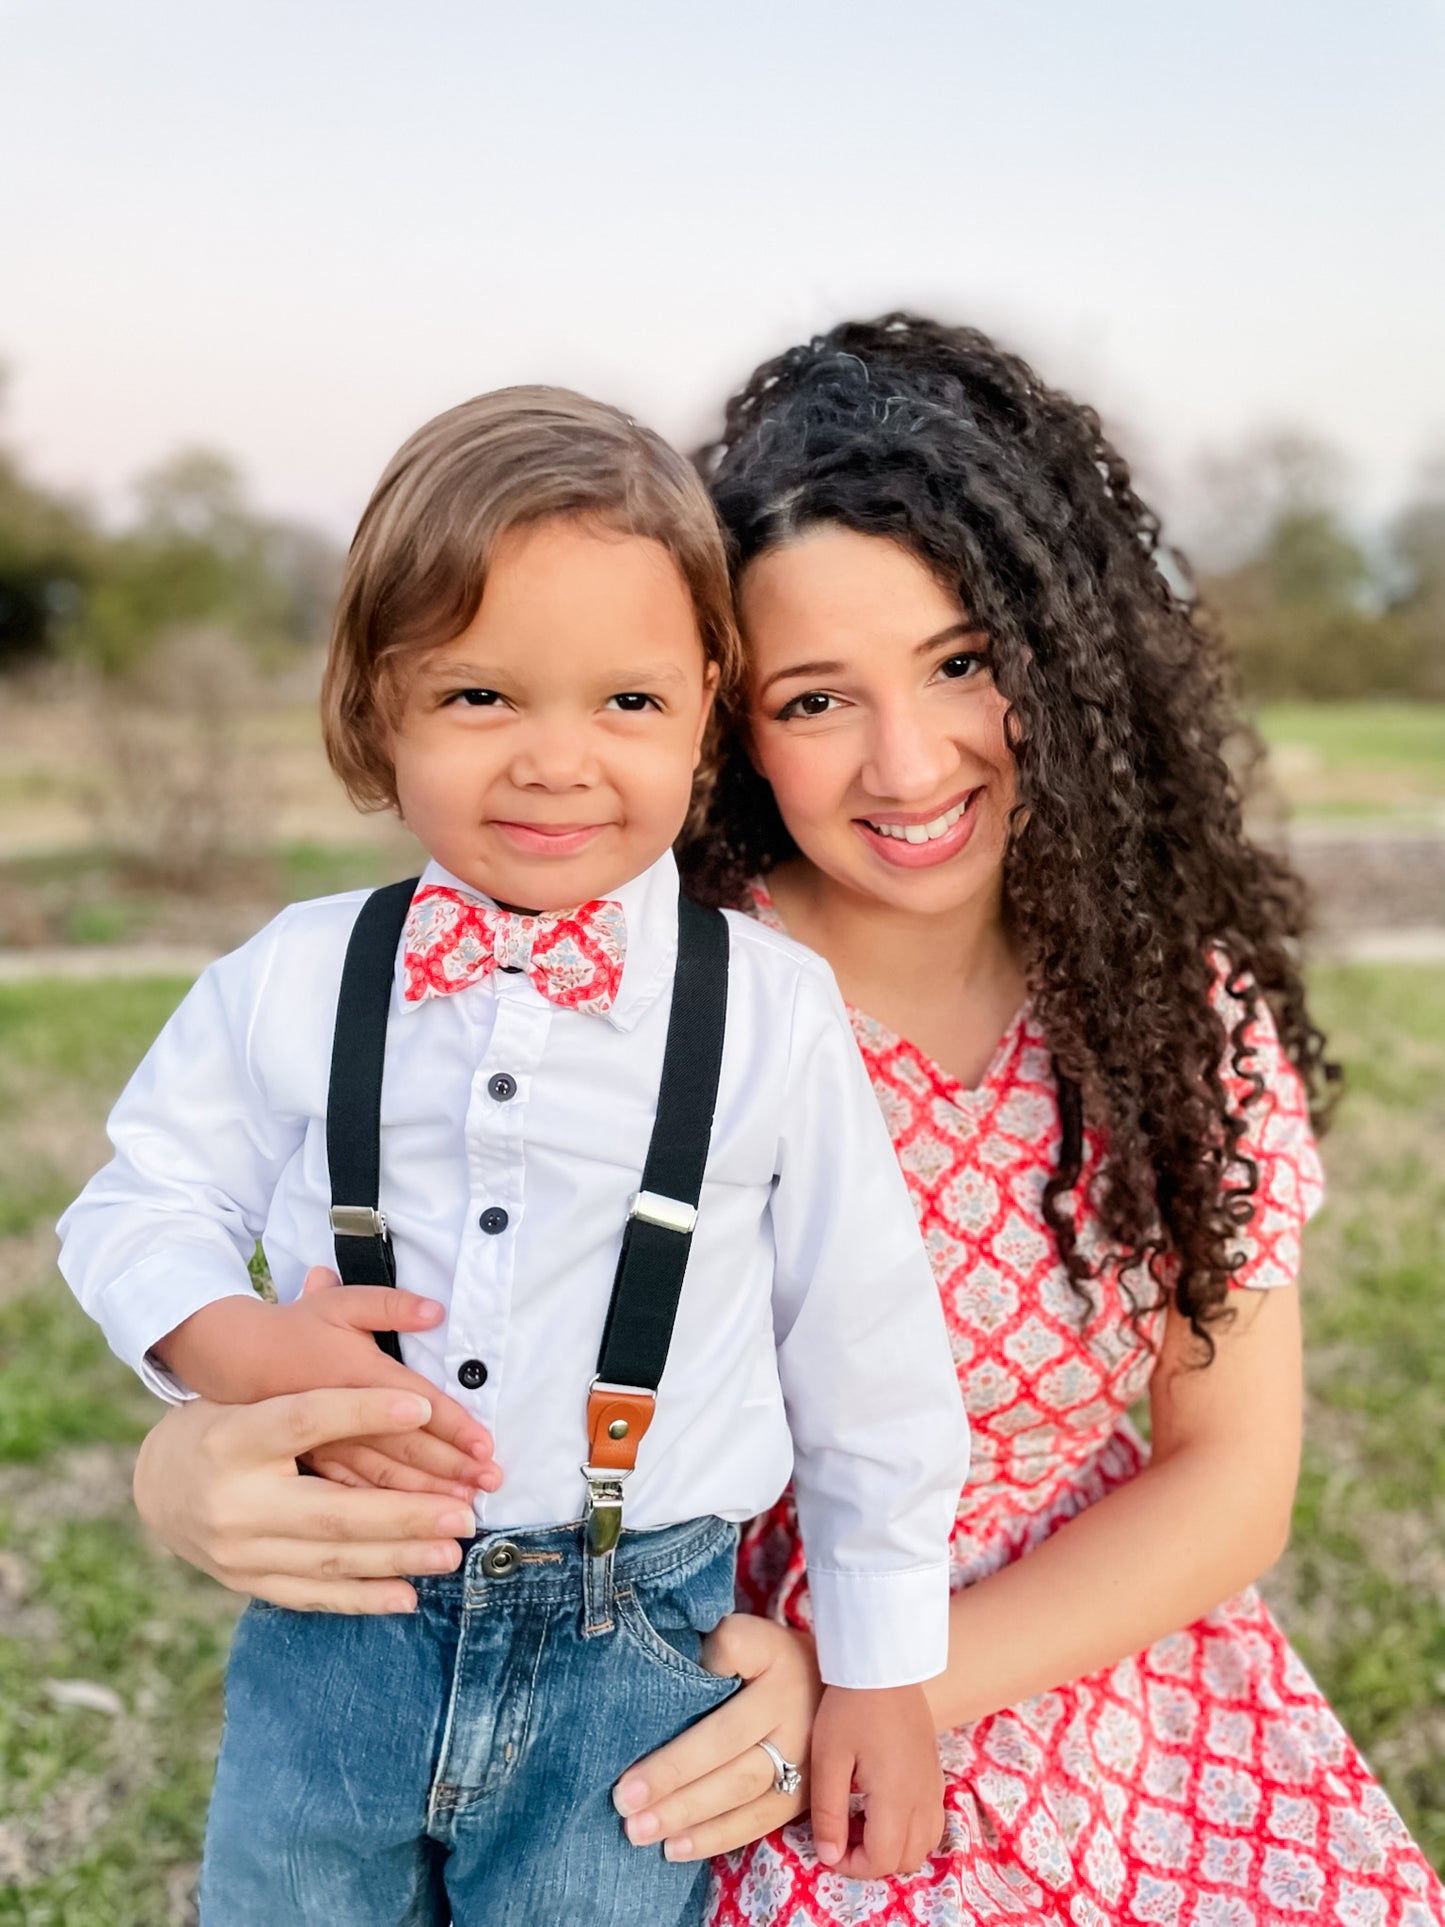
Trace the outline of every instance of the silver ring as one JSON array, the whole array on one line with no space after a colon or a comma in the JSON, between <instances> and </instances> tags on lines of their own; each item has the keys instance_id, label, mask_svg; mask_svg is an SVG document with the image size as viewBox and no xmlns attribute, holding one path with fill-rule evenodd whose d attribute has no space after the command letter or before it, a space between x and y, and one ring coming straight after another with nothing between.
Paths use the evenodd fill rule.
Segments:
<instances>
[{"instance_id":1,"label":"silver ring","mask_svg":"<svg viewBox=\"0 0 1445 1927\"><path fill-rule=\"evenodd\" d=\"M802 1775L799 1767L786 1759L770 1741L763 1739L756 1743L768 1756L774 1768L773 1788L775 1792L791 1796L800 1792L802 1784Z\"/></svg>"}]
</instances>

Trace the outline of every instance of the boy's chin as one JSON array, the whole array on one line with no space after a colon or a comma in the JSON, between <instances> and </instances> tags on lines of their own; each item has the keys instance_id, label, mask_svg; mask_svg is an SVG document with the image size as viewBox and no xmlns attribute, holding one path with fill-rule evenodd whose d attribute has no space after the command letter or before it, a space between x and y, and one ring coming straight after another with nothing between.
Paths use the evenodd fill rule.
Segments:
<instances>
[{"instance_id":1,"label":"boy's chin","mask_svg":"<svg viewBox=\"0 0 1445 1927\"><path fill-rule=\"evenodd\" d=\"M532 865L510 864L503 866L473 864L464 869L442 862L464 883L496 902L500 907L525 914L548 914L575 909L581 904L612 896L625 884L642 874L662 855L661 851L625 865L559 861Z\"/></svg>"}]
</instances>

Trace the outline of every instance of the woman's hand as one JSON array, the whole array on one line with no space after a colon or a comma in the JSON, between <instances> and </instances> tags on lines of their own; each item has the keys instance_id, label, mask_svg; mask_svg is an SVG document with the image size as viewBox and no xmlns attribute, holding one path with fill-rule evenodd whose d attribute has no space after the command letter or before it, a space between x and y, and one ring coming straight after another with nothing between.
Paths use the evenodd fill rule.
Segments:
<instances>
[{"instance_id":1,"label":"woman's hand","mask_svg":"<svg viewBox=\"0 0 1445 1927\"><path fill-rule=\"evenodd\" d=\"M339 1439L412 1433L429 1423L431 1404L415 1394L385 1389L341 1389L288 1394L251 1406L214 1406L198 1400L170 1411L143 1441L134 1475L135 1498L140 1514L167 1546L229 1588L296 1609L354 1613L413 1611L417 1596L400 1575L452 1571L461 1559L458 1539L476 1530L472 1507L438 1495L353 1489L298 1475L297 1458Z\"/></svg>"},{"instance_id":2,"label":"woman's hand","mask_svg":"<svg viewBox=\"0 0 1445 1927\"><path fill-rule=\"evenodd\" d=\"M787 1823L808 1807L807 1766L813 1720L823 1692L812 1637L760 1617L735 1613L724 1618L703 1644L703 1664L720 1675L740 1674L744 1683L728 1702L630 1769L614 1790L614 1803L626 1819L626 1834L635 1845L651 1845L662 1839L668 1860L691 1861L733 1850ZM766 1739L803 1771L800 1792L787 1796L773 1791L774 1766L758 1742Z\"/></svg>"}]
</instances>

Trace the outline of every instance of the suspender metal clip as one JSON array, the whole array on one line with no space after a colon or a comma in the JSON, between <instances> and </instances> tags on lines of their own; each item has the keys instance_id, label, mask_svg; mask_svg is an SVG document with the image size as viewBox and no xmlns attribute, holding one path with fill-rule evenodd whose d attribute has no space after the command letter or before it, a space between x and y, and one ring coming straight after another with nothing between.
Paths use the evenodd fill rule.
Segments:
<instances>
[{"instance_id":1,"label":"suspender metal clip","mask_svg":"<svg viewBox=\"0 0 1445 1927\"><path fill-rule=\"evenodd\" d=\"M588 1490L586 1521L589 1550L596 1556L614 1549L621 1532L624 1481L635 1467L638 1447L655 1414L656 1394L648 1388L592 1380L587 1408L588 1460L581 1468Z\"/></svg>"},{"instance_id":2,"label":"suspender metal clip","mask_svg":"<svg viewBox=\"0 0 1445 1927\"><path fill-rule=\"evenodd\" d=\"M333 1232L344 1236L385 1238L387 1234L387 1222L384 1214L374 1207L349 1205L332 1205L329 1215Z\"/></svg>"}]
</instances>

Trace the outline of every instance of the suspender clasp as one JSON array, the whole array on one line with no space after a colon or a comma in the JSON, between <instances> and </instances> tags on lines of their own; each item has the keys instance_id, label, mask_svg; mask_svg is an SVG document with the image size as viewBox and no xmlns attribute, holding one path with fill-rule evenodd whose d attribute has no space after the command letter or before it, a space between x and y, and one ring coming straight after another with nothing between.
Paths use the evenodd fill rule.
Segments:
<instances>
[{"instance_id":1,"label":"suspender clasp","mask_svg":"<svg viewBox=\"0 0 1445 1927\"><path fill-rule=\"evenodd\" d=\"M696 1206L658 1193L642 1190L634 1195L628 1214L629 1219L639 1219L646 1223L686 1235L693 1231L698 1215Z\"/></svg>"},{"instance_id":2,"label":"suspender clasp","mask_svg":"<svg viewBox=\"0 0 1445 1927\"><path fill-rule=\"evenodd\" d=\"M387 1224L384 1214L371 1206L333 1205L330 1209L330 1220L333 1232L345 1236L368 1238L373 1237L386 1238Z\"/></svg>"},{"instance_id":3,"label":"suspender clasp","mask_svg":"<svg viewBox=\"0 0 1445 1927\"><path fill-rule=\"evenodd\" d=\"M635 1466L638 1447L653 1418L657 1395L647 1388L614 1384L595 1378L590 1388L587 1409L588 1461L580 1468L588 1489L586 1521L589 1550L596 1556L613 1550L622 1529L623 1483Z\"/></svg>"}]
</instances>

